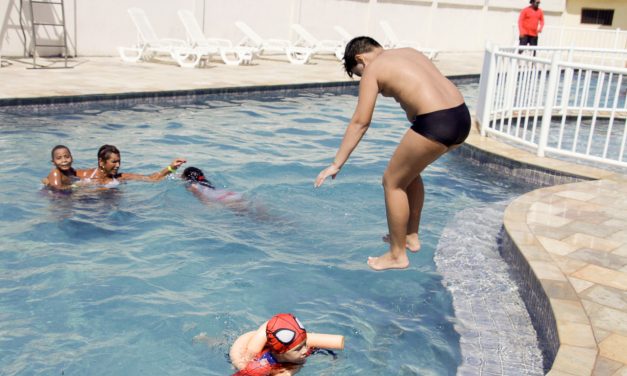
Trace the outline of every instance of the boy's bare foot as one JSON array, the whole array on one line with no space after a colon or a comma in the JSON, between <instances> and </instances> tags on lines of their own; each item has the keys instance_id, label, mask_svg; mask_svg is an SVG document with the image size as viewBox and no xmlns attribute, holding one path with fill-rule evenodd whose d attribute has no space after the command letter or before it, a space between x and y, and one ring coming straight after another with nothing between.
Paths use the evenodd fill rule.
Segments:
<instances>
[{"instance_id":1,"label":"boy's bare foot","mask_svg":"<svg viewBox=\"0 0 627 376\"><path fill-rule=\"evenodd\" d=\"M417 234L406 235L406 248L415 253L419 251L421 247L421 244ZM391 235L387 234L381 238L385 243L390 243L390 236Z\"/></svg>"},{"instance_id":2,"label":"boy's bare foot","mask_svg":"<svg viewBox=\"0 0 627 376\"><path fill-rule=\"evenodd\" d=\"M406 255L404 255L398 258L394 258L390 252L388 252L378 257L368 257L367 263L370 268L377 271L389 269L406 269L409 265L409 260Z\"/></svg>"}]
</instances>

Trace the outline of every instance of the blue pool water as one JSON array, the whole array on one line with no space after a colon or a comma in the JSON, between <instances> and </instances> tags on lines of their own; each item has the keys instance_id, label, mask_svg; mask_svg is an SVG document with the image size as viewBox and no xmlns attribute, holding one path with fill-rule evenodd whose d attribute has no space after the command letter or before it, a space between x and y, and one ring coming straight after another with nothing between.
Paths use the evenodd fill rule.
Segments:
<instances>
[{"instance_id":1,"label":"blue pool water","mask_svg":"<svg viewBox=\"0 0 627 376\"><path fill-rule=\"evenodd\" d=\"M57 110L44 115L0 112L0 239L0 368L5 375L140 375L226 375L232 371L227 354L231 343L243 332L251 330L275 313L289 311L297 315L310 331L343 334L347 348L336 357L318 355L311 357L301 375L454 375L461 362L460 339L455 329L451 298L434 267L433 255L441 232L457 211L509 199L533 188L505 177L492 175L456 155L446 155L423 174L427 193L421 228L423 251L411 257L408 271L370 272L365 263L367 256L382 254L387 248L380 238L387 230L380 178L387 162L408 124L395 102L380 97L371 129L337 179L314 190L313 179L332 160L356 101L356 96L308 93L288 97L200 101L178 106L139 105L128 108L93 108L67 113ZM189 165L200 167L217 186L243 193L255 210L240 214L223 207L203 205L174 178L155 184L131 182L106 191L80 190L69 196L51 196L41 192L39 180L50 171L49 150L59 142L71 147L77 168L95 167L97 147L108 142L122 150L122 172L151 173L166 166L175 156L186 157ZM469 104L474 103L475 84L462 86Z\"/></svg>"}]
</instances>

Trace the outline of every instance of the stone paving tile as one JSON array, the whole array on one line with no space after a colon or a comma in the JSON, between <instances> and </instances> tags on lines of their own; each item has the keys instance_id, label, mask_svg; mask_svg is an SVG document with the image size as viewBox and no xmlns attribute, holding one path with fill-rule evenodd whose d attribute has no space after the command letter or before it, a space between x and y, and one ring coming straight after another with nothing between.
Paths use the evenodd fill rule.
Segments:
<instances>
[{"instance_id":1,"label":"stone paving tile","mask_svg":"<svg viewBox=\"0 0 627 376\"><path fill-rule=\"evenodd\" d=\"M614 376L627 376L627 366L624 366L613 374L611 375Z\"/></svg>"},{"instance_id":2,"label":"stone paving tile","mask_svg":"<svg viewBox=\"0 0 627 376\"><path fill-rule=\"evenodd\" d=\"M551 299L552 307L556 317L558 317L563 320L566 321L583 324L588 324L589 322L588 318L583 307L579 301L575 300Z\"/></svg>"},{"instance_id":3,"label":"stone paving tile","mask_svg":"<svg viewBox=\"0 0 627 376\"><path fill-rule=\"evenodd\" d=\"M527 224L532 224L533 223L551 227L560 227L566 225L573 221L570 219L562 217L564 216L554 215L539 212L529 211L527 217Z\"/></svg>"},{"instance_id":4,"label":"stone paving tile","mask_svg":"<svg viewBox=\"0 0 627 376\"><path fill-rule=\"evenodd\" d=\"M623 244L627 243L627 230L623 229L625 230L618 231L614 233L610 236L609 235L608 240L619 243L619 244ZM627 228L627 227L623 227L626 228Z\"/></svg>"},{"instance_id":5,"label":"stone paving tile","mask_svg":"<svg viewBox=\"0 0 627 376\"><path fill-rule=\"evenodd\" d=\"M560 341L564 344L580 347L592 348L596 348L596 342L590 325L565 321L557 321L558 332L560 337Z\"/></svg>"},{"instance_id":6,"label":"stone paving tile","mask_svg":"<svg viewBox=\"0 0 627 376\"><path fill-rule=\"evenodd\" d=\"M619 247L620 243L608 240L602 238L581 233L575 233L568 237L563 240L564 243L570 244L577 249L584 248L588 248L603 251L609 252Z\"/></svg>"},{"instance_id":7,"label":"stone paving tile","mask_svg":"<svg viewBox=\"0 0 627 376\"><path fill-rule=\"evenodd\" d=\"M569 198L582 201L588 201L593 199L597 197L596 194L588 192L574 191L567 190L556 193L557 196Z\"/></svg>"},{"instance_id":8,"label":"stone paving tile","mask_svg":"<svg viewBox=\"0 0 627 376\"><path fill-rule=\"evenodd\" d=\"M580 294L589 288L596 285L592 282L587 281L572 277L568 277L568 279L577 293Z\"/></svg>"},{"instance_id":9,"label":"stone paving tile","mask_svg":"<svg viewBox=\"0 0 627 376\"><path fill-rule=\"evenodd\" d=\"M612 253L620 256L627 257L627 244L625 244L621 246L612 251Z\"/></svg>"},{"instance_id":10,"label":"stone paving tile","mask_svg":"<svg viewBox=\"0 0 627 376\"><path fill-rule=\"evenodd\" d=\"M612 334L604 340L599 344L600 355L606 358L623 363L623 364L627 364L627 336L623 336L616 334Z\"/></svg>"},{"instance_id":11,"label":"stone paving tile","mask_svg":"<svg viewBox=\"0 0 627 376\"><path fill-rule=\"evenodd\" d=\"M596 361L595 367L593 371L593 375L612 375L620 369L623 365L623 363L619 362L606 358L602 356L599 356Z\"/></svg>"},{"instance_id":12,"label":"stone paving tile","mask_svg":"<svg viewBox=\"0 0 627 376\"><path fill-rule=\"evenodd\" d=\"M611 219L609 219L602 224L605 226L612 227L616 228L623 229L627 228L627 221L613 218Z\"/></svg>"},{"instance_id":13,"label":"stone paving tile","mask_svg":"<svg viewBox=\"0 0 627 376\"><path fill-rule=\"evenodd\" d=\"M612 333L616 333L627 336L627 312L611 308L586 299L582 299L581 302L585 309L591 324L596 328Z\"/></svg>"},{"instance_id":14,"label":"stone paving tile","mask_svg":"<svg viewBox=\"0 0 627 376\"><path fill-rule=\"evenodd\" d=\"M583 268L589 264L585 262L580 260L579 260L566 256L557 255L553 254L552 257L553 262L557 265L566 276L571 276L575 272Z\"/></svg>"},{"instance_id":15,"label":"stone paving tile","mask_svg":"<svg viewBox=\"0 0 627 376\"><path fill-rule=\"evenodd\" d=\"M553 370L564 372L575 375L589 375L594 367L597 354L596 349L583 348L569 345L561 345L555 361L553 365Z\"/></svg>"},{"instance_id":16,"label":"stone paving tile","mask_svg":"<svg viewBox=\"0 0 627 376\"><path fill-rule=\"evenodd\" d=\"M577 293L569 281L556 281L548 279L542 279L541 284L543 288L547 295L556 299L575 300L579 298Z\"/></svg>"},{"instance_id":17,"label":"stone paving tile","mask_svg":"<svg viewBox=\"0 0 627 376\"><path fill-rule=\"evenodd\" d=\"M591 287L579 295L584 299L589 300L601 305L602 305L622 311L627 311L627 292L620 290L595 284L592 284L592 287Z\"/></svg>"},{"instance_id":18,"label":"stone paving tile","mask_svg":"<svg viewBox=\"0 0 627 376\"><path fill-rule=\"evenodd\" d=\"M571 276L599 284L623 290L627 290L627 274L606 268L594 265L589 265L573 273Z\"/></svg>"},{"instance_id":19,"label":"stone paving tile","mask_svg":"<svg viewBox=\"0 0 627 376\"><path fill-rule=\"evenodd\" d=\"M539 236L555 240L562 240L572 235L572 231L567 227L570 222L566 225L557 227L553 227L541 224L529 223L528 228L531 232Z\"/></svg>"},{"instance_id":20,"label":"stone paving tile","mask_svg":"<svg viewBox=\"0 0 627 376\"><path fill-rule=\"evenodd\" d=\"M577 259L592 264L611 269L618 270L626 265L627 265L627 257L624 257L607 252L595 250L593 249L583 248L569 254L569 257Z\"/></svg>"},{"instance_id":21,"label":"stone paving tile","mask_svg":"<svg viewBox=\"0 0 627 376\"><path fill-rule=\"evenodd\" d=\"M570 243L541 236L537 236L537 239L541 244L549 253L553 254L562 255L566 255L578 249L579 248Z\"/></svg>"},{"instance_id":22,"label":"stone paving tile","mask_svg":"<svg viewBox=\"0 0 627 376\"><path fill-rule=\"evenodd\" d=\"M614 242L612 236L617 233L617 228L606 224L607 221L591 226L589 222L585 222L586 215L588 216L595 215L594 212L583 212L585 214L580 217L584 220L574 220L570 223L566 225L562 229L562 231L572 234L573 233L580 233L597 237L602 238L606 238ZM616 241L620 243L620 240L616 240Z\"/></svg>"}]
</instances>

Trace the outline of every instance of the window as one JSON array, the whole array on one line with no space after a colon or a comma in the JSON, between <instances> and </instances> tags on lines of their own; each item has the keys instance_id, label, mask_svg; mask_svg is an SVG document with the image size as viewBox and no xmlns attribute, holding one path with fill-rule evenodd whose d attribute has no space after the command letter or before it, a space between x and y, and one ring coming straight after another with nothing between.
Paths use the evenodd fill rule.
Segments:
<instances>
[{"instance_id":1,"label":"window","mask_svg":"<svg viewBox=\"0 0 627 376\"><path fill-rule=\"evenodd\" d=\"M582 8L581 21L582 24L593 24L610 26L612 25L614 10L596 9Z\"/></svg>"}]
</instances>

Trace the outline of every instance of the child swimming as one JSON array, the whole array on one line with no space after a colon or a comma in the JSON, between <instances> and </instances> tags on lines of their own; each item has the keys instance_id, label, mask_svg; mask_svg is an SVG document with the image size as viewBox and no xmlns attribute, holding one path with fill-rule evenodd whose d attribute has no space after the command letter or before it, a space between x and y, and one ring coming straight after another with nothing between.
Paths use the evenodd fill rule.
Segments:
<instances>
[{"instance_id":1,"label":"child swimming","mask_svg":"<svg viewBox=\"0 0 627 376\"><path fill-rule=\"evenodd\" d=\"M51 161L54 166L47 177L42 180L42 183L48 187L55 190L70 190L75 182L79 180L77 176L77 171L72 167L73 159L70 149L66 146L62 145L56 145L51 152Z\"/></svg>"},{"instance_id":2,"label":"child swimming","mask_svg":"<svg viewBox=\"0 0 627 376\"><path fill-rule=\"evenodd\" d=\"M294 375L301 369L308 357L320 348L342 350L344 346L344 337L339 335L308 333L296 317L288 313L281 313L274 316L256 330L244 334L237 339L232 346L229 353L232 363L239 370L232 376Z\"/></svg>"},{"instance_id":3,"label":"child swimming","mask_svg":"<svg viewBox=\"0 0 627 376\"><path fill-rule=\"evenodd\" d=\"M187 189L191 191L198 199L205 203L209 204L213 202L218 202L231 207L236 206L241 206L243 210L246 203L242 194L222 189L216 189L214 185L206 178L202 170L198 168L189 166L185 169L181 175L181 178L187 182Z\"/></svg>"}]
</instances>

